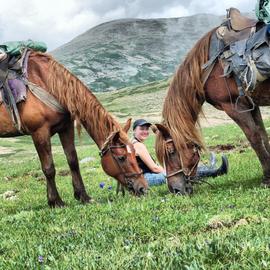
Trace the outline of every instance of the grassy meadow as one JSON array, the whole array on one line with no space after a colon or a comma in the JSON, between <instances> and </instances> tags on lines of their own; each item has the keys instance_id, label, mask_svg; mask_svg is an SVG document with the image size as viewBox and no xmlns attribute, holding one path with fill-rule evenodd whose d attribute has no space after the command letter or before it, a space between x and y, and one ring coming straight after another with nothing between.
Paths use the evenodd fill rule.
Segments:
<instances>
[{"instance_id":1,"label":"grassy meadow","mask_svg":"<svg viewBox=\"0 0 270 270\"><path fill-rule=\"evenodd\" d=\"M166 91L169 85L169 80L163 80L155 82L149 83L145 85L132 86L113 91L101 93L97 93L96 95L103 105L114 115L122 122L126 121L126 119L130 117L134 119L139 118L146 118L150 121L155 121L159 122L162 109L163 101L166 94Z\"/></svg>"},{"instance_id":2,"label":"grassy meadow","mask_svg":"<svg viewBox=\"0 0 270 270\"><path fill-rule=\"evenodd\" d=\"M53 151L57 174L57 184L61 197L66 203L66 207L61 209L51 209L47 206L46 185L34 147L29 136L9 139L0 139L0 199L0 269L190 269L270 269L270 190L261 187L262 170L254 153L249 146L242 132L234 125L227 124L203 129L205 141L210 150L216 152L219 160L222 150L228 157L230 166L229 174L209 180L212 186L205 184L195 187L194 193L191 197L176 196L169 193L165 185L151 188L147 196L138 198L128 194L124 197L116 194L116 181L105 175L101 168L97 147L85 133L80 141L76 141L82 176L88 192L95 201L88 205L82 205L74 199L71 181L68 168L58 137L53 137ZM124 105L117 104L117 99L110 99L109 93L105 93L101 98L107 108L120 118L126 118L130 115L128 111L124 111ZM154 135L145 142L154 156ZM140 116L137 100L133 105L136 116ZM132 95L126 97L119 92L119 98L133 100ZM265 121L266 126L270 132L270 121ZM203 155L203 162L207 161L208 153ZM99 187L101 182L105 184L104 188ZM167 82L160 82L162 88ZM152 90L156 93L162 90Z\"/></svg>"}]
</instances>

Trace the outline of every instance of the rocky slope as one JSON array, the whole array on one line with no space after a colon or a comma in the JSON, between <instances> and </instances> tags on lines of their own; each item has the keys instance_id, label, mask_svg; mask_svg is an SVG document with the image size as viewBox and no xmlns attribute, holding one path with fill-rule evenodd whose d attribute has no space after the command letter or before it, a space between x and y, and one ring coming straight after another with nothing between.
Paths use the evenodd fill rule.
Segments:
<instances>
[{"instance_id":1,"label":"rocky slope","mask_svg":"<svg viewBox=\"0 0 270 270\"><path fill-rule=\"evenodd\" d=\"M203 14L193 16L180 18L158 19L125 19L108 22L97 26L91 29L64 45L51 52L55 57L90 87L94 91L108 91L134 85L142 84L166 78L172 74L188 52L199 38L215 26L219 25L223 18L219 16Z\"/></svg>"}]
</instances>

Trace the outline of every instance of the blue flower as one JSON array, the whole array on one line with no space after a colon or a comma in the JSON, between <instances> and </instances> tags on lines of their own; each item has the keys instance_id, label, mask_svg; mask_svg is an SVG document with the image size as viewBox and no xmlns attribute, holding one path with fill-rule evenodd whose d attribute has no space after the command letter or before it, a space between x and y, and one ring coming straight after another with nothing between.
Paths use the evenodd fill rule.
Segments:
<instances>
[{"instance_id":1,"label":"blue flower","mask_svg":"<svg viewBox=\"0 0 270 270\"><path fill-rule=\"evenodd\" d=\"M103 189L105 185L105 183L104 182L100 182L99 187Z\"/></svg>"},{"instance_id":2,"label":"blue flower","mask_svg":"<svg viewBox=\"0 0 270 270\"><path fill-rule=\"evenodd\" d=\"M112 190L112 186L110 186L109 185L108 190Z\"/></svg>"},{"instance_id":3,"label":"blue flower","mask_svg":"<svg viewBox=\"0 0 270 270\"><path fill-rule=\"evenodd\" d=\"M39 263L43 263L44 261L44 257L40 255L38 257L38 261Z\"/></svg>"}]
</instances>

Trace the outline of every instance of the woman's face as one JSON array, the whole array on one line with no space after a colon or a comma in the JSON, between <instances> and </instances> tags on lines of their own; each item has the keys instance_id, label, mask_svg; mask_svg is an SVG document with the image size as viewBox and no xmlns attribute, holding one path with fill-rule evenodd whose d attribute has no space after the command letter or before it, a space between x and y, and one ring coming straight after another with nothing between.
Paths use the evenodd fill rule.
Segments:
<instances>
[{"instance_id":1,"label":"woman's face","mask_svg":"<svg viewBox=\"0 0 270 270\"><path fill-rule=\"evenodd\" d=\"M143 141L149 136L149 126L147 125L143 126L137 126L134 131L134 135L138 140Z\"/></svg>"}]
</instances>

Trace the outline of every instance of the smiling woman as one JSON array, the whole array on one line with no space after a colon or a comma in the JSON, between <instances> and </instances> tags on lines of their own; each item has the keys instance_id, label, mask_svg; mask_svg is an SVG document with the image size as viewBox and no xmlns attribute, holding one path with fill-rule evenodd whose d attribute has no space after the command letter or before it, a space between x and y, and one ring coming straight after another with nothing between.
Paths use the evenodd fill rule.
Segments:
<instances>
[{"instance_id":1,"label":"smiling woman","mask_svg":"<svg viewBox=\"0 0 270 270\"><path fill-rule=\"evenodd\" d=\"M143 119L138 119L134 122L133 127L133 137L132 142L134 146L136 154L136 158L139 166L142 170L144 174L144 176L147 181L149 186L158 185L166 183L166 179L165 172L164 168L157 164L151 156L143 142L148 138L149 134L149 128L152 124Z\"/></svg>"}]
</instances>

